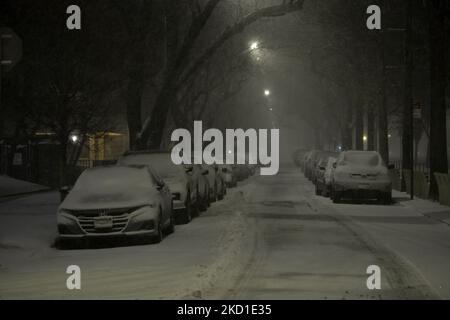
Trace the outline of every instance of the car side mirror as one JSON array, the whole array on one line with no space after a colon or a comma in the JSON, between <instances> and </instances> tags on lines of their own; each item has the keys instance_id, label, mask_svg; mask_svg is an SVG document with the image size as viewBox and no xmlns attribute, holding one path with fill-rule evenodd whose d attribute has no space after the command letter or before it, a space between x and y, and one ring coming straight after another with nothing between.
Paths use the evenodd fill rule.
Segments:
<instances>
[{"instance_id":1,"label":"car side mirror","mask_svg":"<svg viewBox=\"0 0 450 320\"><path fill-rule=\"evenodd\" d=\"M60 201L63 202L66 197L69 193L73 187L74 186L64 186L59 189L60 195Z\"/></svg>"},{"instance_id":2,"label":"car side mirror","mask_svg":"<svg viewBox=\"0 0 450 320\"><path fill-rule=\"evenodd\" d=\"M394 164L390 164L386 167L390 170L391 170L395 169L395 165Z\"/></svg>"},{"instance_id":3,"label":"car side mirror","mask_svg":"<svg viewBox=\"0 0 450 320\"><path fill-rule=\"evenodd\" d=\"M163 189L165 185L164 181L158 181L157 184L157 189L159 190Z\"/></svg>"}]
</instances>

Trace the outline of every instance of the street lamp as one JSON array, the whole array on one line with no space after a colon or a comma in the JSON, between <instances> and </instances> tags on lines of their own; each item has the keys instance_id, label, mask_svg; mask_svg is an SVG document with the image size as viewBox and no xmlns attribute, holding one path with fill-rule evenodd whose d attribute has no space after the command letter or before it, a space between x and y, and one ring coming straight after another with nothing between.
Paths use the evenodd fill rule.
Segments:
<instances>
[{"instance_id":1,"label":"street lamp","mask_svg":"<svg viewBox=\"0 0 450 320\"><path fill-rule=\"evenodd\" d=\"M252 42L250 46L250 50L256 50L260 47L259 46L258 42L254 41L256 42Z\"/></svg>"},{"instance_id":2,"label":"street lamp","mask_svg":"<svg viewBox=\"0 0 450 320\"><path fill-rule=\"evenodd\" d=\"M367 136L363 136L363 141L366 142L367 142L368 138Z\"/></svg>"},{"instance_id":3,"label":"street lamp","mask_svg":"<svg viewBox=\"0 0 450 320\"><path fill-rule=\"evenodd\" d=\"M74 136L73 134L70 138L73 143L77 143L79 139L79 137L78 136L74 134Z\"/></svg>"},{"instance_id":4,"label":"street lamp","mask_svg":"<svg viewBox=\"0 0 450 320\"><path fill-rule=\"evenodd\" d=\"M269 89L268 91L267 88L264 92L264 93L267 98L268 95L269 97L271 93Z\"/></svg>"}]
</instances>

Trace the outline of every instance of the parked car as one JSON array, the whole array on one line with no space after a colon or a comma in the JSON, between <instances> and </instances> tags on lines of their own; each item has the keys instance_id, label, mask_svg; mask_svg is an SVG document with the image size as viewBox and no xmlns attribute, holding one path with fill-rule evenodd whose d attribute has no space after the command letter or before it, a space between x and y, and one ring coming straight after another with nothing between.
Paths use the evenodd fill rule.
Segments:
<instances>
[{"instance_id":1,"label":"parked car","mask_svg":"<svg viewBox=\"0 0 450 320\"><path fill-rule=\"evenodd\" d=\"M292 155L294 164L298 167L303 168L304 164L305 155L307 151L303 149L296 149L293 153Z\"/></svg>"},{"instance_id":2,"label":"parked car","mask_svg":"<svg viewBox=\"0 0 450 320\"><path fill-rule=\"evenodd\" d=\"M308 179L312 181L314 177L314 171L317 164L318 159L320 152L320 150L311 150L307 155L307 156L305 160L305 172L304 170L305 175Z\"/></svg>"},{"instance_id":3,"label":"parked car","mask_svg":"<svg viewBox=\"0 0 450 320\"><path fill-rule=\"evenodd\" d=\"M317 160L314 168L312 171L311 177L311 181L316 185L319 178L323 180L326 165L329 157L337 157L337 153L328 151L321 151L317 153L316 158Z\"/></svg>"},{"instance_id":4,"label":"parked car","mask_svg":"<svg viewBox=\"0 0 450 320\"><path fill-rule=\"evenodd\" d=\"M242 181L248 179L251 175L251 171L248 165L242 164L235 164L237 165L232 165L233 171L233 173L238 181Z\"/></svg>"},{"instance_id":5,"label":"parked car","mask_svg":"<svg viewBox=\"0 0 450 320\"><path fill-rule=\"evenodd\" d=\"M219 170L221 174L223 181L224 181L227 188L232 188L237 186L237 180L235 175L233 171L233 167L231 165L223 164L221 165L219 165Z\"/></svg>"},{"instance_id":6,"label":"parked car","mask_svg":"<svg viewBox=\"0 0 450 320\"><path fill-rule=\"evenodd\" d=\"M384 204L388 204L392 202L392 184L388 173L388 169L378 152L370 151L345 151L340 154L335 164L334 172L332 180L332 198L334 203L338 203L343 199L353 199L357 198L372 199L377 199Z\"/></svg>"},{"instance_id":7,"label":"parked car","mask_svg":"<svg viewBox=\"0 0 450 320\"><path fill-rule=\"evenodd\" d=\"M202 204L202 200L199 196L199 192L198 187L202 176L197 166L189 165L176 165L172 162L170 153L162 151L136 151L138 152L128 151L117 161L118 165L146 165L152 168L164 179L172 193L175 215L178 223L186 224L190 222L198 213L199 208Z\"/></svg>"},{"instance_id":8,"label":"parked car","mask_svg":"<svg viewBox=\"0 0 450 320\"><path fill-rule=\"evenodd\" d=\"M112 166L85 170L78 179L73 187L59 207L57 213L57 224L60 242L74 241L83 239L125 237L143 238L148 241L159 242L163 239L163 232L174 233L174 220L172 198L168 186L146 166L129 167L119 166Z\"/></svg>"},{"instance_id":9,"label":"parked car","mask_svg":"<svg viewBox=\"0 0 450 320\"><path fill-rule=\"evenodd\" d=\"M328 160L325 170L324 177L324 188L322 194L323 196L328 197L330 196L331 192L331 188L332 180L334 172L334 164L336 163L337 159L338 158L333 157L329 157Z\"/></svg>"},{"instance_id":10,"label":"parked car","mask_svg":"<svg viewBox=\"0 0 450 320\"><path fill-rule=\"evenodd\" d=\"M318 163L316 167L315 180L315 194L318 195L323 195L323 194L325 187L325 183L324 181L325 179L326 163L328 159L326 158L321 158Z\"/></svg>"},{"instance_id":11,"label":"parked car","mask_svg":"<svg viewBox=\"0 0 450 320\"><path fill-rule=\"evenodd\" d=\"M205 165L193 164L194 172L197 172L198 180L198 184L197 191L198 189L199 206L199 210L202 211L206 211L209 206L210 208L211 200L210 185L208 177L209 173L209 170Z\"/></svg>"},{"instance_id":12,"label":"parked car","mask_svg":"<svg viewBox=\"0 0 450 320\"><path fill-rule=\"evenodd\" d=\"M209 192L210 196L210 200L211 202L215 202L218 200L222 200L224 197L226 190L226 186L223 180L223 178L219 171L219 168L217 164L212 164L214 165L201 165L208 170L208 175L206 176L208 179L210 189Z\"/></svg>"}]
</instances>

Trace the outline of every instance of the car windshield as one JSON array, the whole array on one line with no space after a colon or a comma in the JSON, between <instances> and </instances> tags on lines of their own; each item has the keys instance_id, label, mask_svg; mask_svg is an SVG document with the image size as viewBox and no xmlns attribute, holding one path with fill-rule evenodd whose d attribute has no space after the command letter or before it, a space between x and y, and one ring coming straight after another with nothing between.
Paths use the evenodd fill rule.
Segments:
<instances>
[{"instance_id":1,"label":"car windshield","mask_svg":"<svg viewBox=\"0 0 450 320\"><path fill-rule=\"evenodd\" d=\"M160 153L156 154L144 154L128 155L124 157L119 160L119 164L124 165L146 165L151 166L160 177L164 179L177 177L184 172L183 166L173 164L169 153Z\"/></svg>"},{"instance_id":2,"label":"car windshield","mask_svg":"<svg viewBox=\"0 0 450 320\"><path fill-rule=\"evenodd\" d=\"M133 205L141 204L148 200L148 196L155 190L156 183L154 179L148 172L147 168L115 167L109 167L105 168L99 168L87 170L80 176L72 190L64 201L65 207L81 207L87 204L100 204L104 207L112 207Z\"/></svg>"},{"instance_id":3,"label":"car windshield","mask_svg":"<svg viewBox=\"0 0 450 320\"><path fill-rule=\"evenodd\" d=\"M373 167L377 166L381 164L380 158L378 154L370 152L371 153L365 152L349 152L344 154L344 156L342 160L343 163L356 165Z\"/></svg>"}]
</instances>

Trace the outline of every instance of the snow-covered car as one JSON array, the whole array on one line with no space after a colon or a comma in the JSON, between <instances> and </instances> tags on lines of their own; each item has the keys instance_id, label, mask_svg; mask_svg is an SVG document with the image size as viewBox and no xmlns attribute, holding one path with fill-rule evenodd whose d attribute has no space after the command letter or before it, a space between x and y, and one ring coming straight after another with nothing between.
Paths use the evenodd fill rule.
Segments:
<instances>
[{"instance_id":1,"label":"snow-covered car","mask_svg":"<svg viewBox=\"0 0 450 320\"><path fill-rule=\"evenodd\" d=\"M121 166L111 166L85 170L78 179L73 188L58 208L57 215L57 224L59 235L58 241L63 242L95 238L137 237L154 242L162 241L164 231L170 233L174 231L174 219L171 194L167 185L146 166L127 167Z\"/></svg>"},{"instance_id":2,"label":"snow-covered car","mask_svg":"<svg viewBox=\"0 0 450 320\"><path fill-rule=\"evenodd\" d=\"M325 170L324 177L324 189L322 193L323 196L329 197L331 193L331 186L334 170L334 165L337 160L337 158L333 157L329 157L328 160Z\"/></svg>"},{"instance_id":3,"label":"snow-covered car","mask_svg":"<svg viewBox=\"0 0 450 320\"><path fill-rule=\"evenodd\" d=\"M392 203L392 184L387 167L384 163L379 153L374 151L345 151L340 154L334 166L334 171L332 181L332 199L334 203L338 203L343 199L353 199L357 198L372 199L377 199L381 202L387 204Z\"/></svg>"},{"instance_id":4,"label":"snow-covered car","mask_svg":"<svg viewBox=\"0 0 450 320\"><path fill-rule=\"evenodd\" d=\"M315 194L318 195L323 195L323 193L325 189L325 177L324 177L326 169L327 158L321 158L318 163L316 167L315 178Z\"/></svg>"},{"instance_id":5,"label":"snow-covered car","mask_svg":"<svg viewBox=\"0 0 450 320\"><path fill-rule=\"evenodd\" d=\"M202 167L208 170L208 174L206 176L208 180L210 191L209 189L210 201L214 202L218 200L222 200L224 198L226 187L222 176L219 171L219 168L217 164L212 164L214 165L202 165Z\"/></svg>"},{"instance_id":6,"label":"snow-covered car","mask_svg":"<svg viewBox=\"0 0 450 320\"><path fill-rule=\"evenodd\" d=\"M193 167L193 173L198 177L197 181L198 181L197 191L198 189L199 207L200 211L206 211L210 205L211 201L210 188L210 184L208 176L209 176L209 169L203 165L195 164L191 167Z\"/></svg>"},{"instance_id":7,"label":"snow-covered car","mask_svg":"<svg viewBox=\"0 0 450 320\"><path fill-rule=\"evenodd\" d=\"M233 172L233 168L231 165L225 164L221 164L223 165L219 165L219 170L221 174L222 178L225 183L226 187L231 188L236 187L237 185L237 180L235 175Z\"/></svg>"},{"instance_id":8,"label":"snow-covered car","mask_svg":"<svg viewBox=\"0 0 450 320\"><path fill-rule=\"evenodd\" d=\"M305 169L304 171L305 177L312 181L314 177L314 171L316 167L318 159L319 156L321 151L319 150L311 150L307 155L305 161Z\"/></svg>"},{"instance_id":9,"label":"snow-covered car","mask_svg":"<svg viewBox=\"0 0 450 320\"><path fill-rule=\"evenodd\" d=\"M251 175L251 169L245 164L234 164L236 165L232 165L233 171L233 173L238 181L242 181L248 179Z\"/></svg>"},{"instance_id":10,"label":"snow-covered car","mask_svg":"<svg viewBox=\"0 0 450 320\"><path fill-rule=\"evenodd\" d=\"M311 181L316 185L318 184L316 183L323 184L325 169L329 157L337 157L337 153L328 151L321 151L317 154L316 158L317 160L311 176ZM321 194L322 186L323 185L319 185L319 194Z\"/></svg>"},{"instance_id":11,"label":"snow-covered car","mask_svg":"<svg viewBox=\"0 0 450 320\"><path fill-rule=\"evenodd\" d=\"M298 167L303 168L304 164L305 155L307 151L303 149L297 149L293 152L292 156L294 164Z\"/></svg>"},{"instance_id":12,"label":"snow-covered car","mask_svg":"<svg viewBox=\"0 0 450 320\"><path fill-rule=\"evenodd\" d=\"M188 223L197 215L201 199L197 198L199 193L198 189L200 173L194 166L186 165L176 165L172 162L170 153L161 151L128 151L117 162L118 165L146 165L153 169L158 175L162 177L172 193L174 210L177 222L184 224Z\"/></svg>"}]
</instances>

